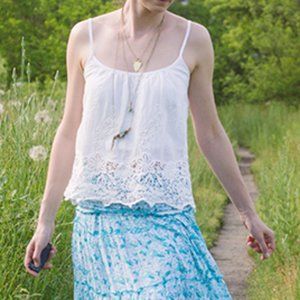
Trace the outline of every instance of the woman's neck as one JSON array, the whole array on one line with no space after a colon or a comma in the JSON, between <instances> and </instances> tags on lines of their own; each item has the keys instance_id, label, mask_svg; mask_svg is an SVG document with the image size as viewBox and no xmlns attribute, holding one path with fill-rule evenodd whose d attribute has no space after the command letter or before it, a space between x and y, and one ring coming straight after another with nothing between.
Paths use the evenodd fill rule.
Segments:
<instances>
[{"instance_id":1,"label":"woman's neck","mask_svg":"<svg viewBox=\"0 0 300 300\"><path fill-rule=\"evenodd\" d=\"M133 39L137 38L144 35L147 31L151 31L158 26L162 19L164 14L168 12L166 10L163 5L161 8L163 9L155 10L151 10L142 5L141 1L137 0L127 0L124 5L123 12L124 10L124 18L126 31L126 35L131 37ZM167 14L165 17L165 22L166 20Z\"/></svg>"}]
</instances>

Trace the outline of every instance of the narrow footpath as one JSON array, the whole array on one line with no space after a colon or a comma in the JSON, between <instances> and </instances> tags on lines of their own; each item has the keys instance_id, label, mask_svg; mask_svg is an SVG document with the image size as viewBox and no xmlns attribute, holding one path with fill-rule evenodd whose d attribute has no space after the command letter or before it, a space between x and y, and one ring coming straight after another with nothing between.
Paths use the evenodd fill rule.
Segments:
<instances>
[{"instance_id":1,"label":"narrow footpath","mask_svg":"<svg viewBox=\"0 0 300 300\"><path fill-rule=\"evenodd\" d=\"M224 212L223 225L220 231L218 239L215 246L209 250L215 259L222 273L234 300L243 300L247 299L246 294L246 281L247 277L253 269L254 263L247 251L248 247L246 244L246 240L248 232L240 220L238 212L231 201L226 207ZM236 155L241 158L239 162L239 167L247 187L253 201L255 201L258 196L258 191L253 176L250 171L251 164L255 158L253 154L249 152L247 148L240 147L237 151Z\"/></svg>"}]
</instances>

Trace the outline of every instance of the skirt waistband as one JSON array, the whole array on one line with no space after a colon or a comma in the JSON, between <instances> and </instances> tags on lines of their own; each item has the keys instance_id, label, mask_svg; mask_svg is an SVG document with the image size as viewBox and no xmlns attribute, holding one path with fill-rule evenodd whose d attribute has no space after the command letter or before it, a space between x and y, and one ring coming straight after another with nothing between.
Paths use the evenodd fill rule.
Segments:
<instances>
[{"instance_id":1,"label":"skirt waistband","mask_svg":"<svg viewBox=\"0 0 300 300\"><path fill-rule=\"evenodd\" d=\"M112 203L108 205L104 205L100 200L92 200L86 199L88 200L83 200L79 202L76 206L76 211L86 214L114 213L131 214L170 214L181 213L185 211L192 212L194 211L191 205L187 205L181 209L172 206L165 203L157 203L152 206L148 203L146 201L142 200L136 203L131 206L121 203Z\"/></svg>"}]
</instances>

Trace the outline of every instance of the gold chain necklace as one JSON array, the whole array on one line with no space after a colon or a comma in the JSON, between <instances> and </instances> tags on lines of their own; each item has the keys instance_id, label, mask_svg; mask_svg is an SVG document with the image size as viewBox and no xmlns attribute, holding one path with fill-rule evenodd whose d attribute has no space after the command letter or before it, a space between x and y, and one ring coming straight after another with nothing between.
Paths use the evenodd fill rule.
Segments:
<instances>
[{"instance_id":1,"label":"gold chain necklace","mask_svg":"<svg viewBox=\"0 0 300 300\"><path fill-rule=\"evenodd\" d=\"M166 15L164 15L160 24L156 39L155 40L154 46L153 46L150 54L145 64L145 66L147 66L152 56L157 45L158 40L161 33L161 29L165 16ZM119 138L123 138L130 130L131 129L130 124L125 130L121 130L118 134L114 135L112 140L111 147L111 151L113 148L115 139ZM120 32L118 32L118 36L117 45L115 56L115 60L114 75L113 80L115 79L116 65L116 60L118 53L120 36ZM129 113L133 114L134 111L133 106L132 97L130 97L130 101L128 111ZM139 78L135 91L135 95L137 94L137 90L141 81L141 79L145 72L141 72ZM115 106L114 95L113 98L113 122L115 119ZM113 91L115 86L114 82L116 81L113 81ZM123 52L124 50L124 42L123 44ZM127 61L126 59L127 67L128 65ZM126 120L126 115L125 118Z\"/></svg>"},{"instance_id":2,"label":"gold chain necklace","mask_svg":"<svg viewBox=\"0 0 300 300\"><path fill-rule=\"evenodd\" d=\"M146 50L151 43L154 38L155 34L154 33L152 37L149 41L144 50L143 52L142 50L142 56L140 57L137 56L133 50L127 39L125 39L125 41L129 49L135 58L135 60L133 63L133 67L136 73L137 72L141 69L141 68L143 64L142 57L145 54ZM121 22L122 20L123 31L122 33L125 37L125 33L124 35L123 32L125 32L125 23L124 10L124 6L126 5L123 5L121 11ZM161 21L156 28L158 31L161 26L163 21L163 17Z\"/></svg>"}]
</instances>

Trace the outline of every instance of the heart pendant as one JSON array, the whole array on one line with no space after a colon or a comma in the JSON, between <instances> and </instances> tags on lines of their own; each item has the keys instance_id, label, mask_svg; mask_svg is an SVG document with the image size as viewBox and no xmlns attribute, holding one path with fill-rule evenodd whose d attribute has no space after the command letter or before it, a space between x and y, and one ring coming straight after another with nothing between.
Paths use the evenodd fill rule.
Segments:
<instances>
[{"instance_id":1,"label":"heart pendant","mask_svg":"<svg viewBox=\"0 0 300 300\"><path fill-rule=\"evenodd\" d=\"M133 67L136 73L137 72L140 70L140 69L142 65L142 62L138 59L133 63Z\"/></svg>"}]
</instances>

